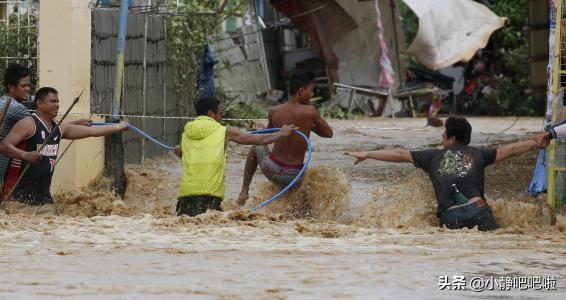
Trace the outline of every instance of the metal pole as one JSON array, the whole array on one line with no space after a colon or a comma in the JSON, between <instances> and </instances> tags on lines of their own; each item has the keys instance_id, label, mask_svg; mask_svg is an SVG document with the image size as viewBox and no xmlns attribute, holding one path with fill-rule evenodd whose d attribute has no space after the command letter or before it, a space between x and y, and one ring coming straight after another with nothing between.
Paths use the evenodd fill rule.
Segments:
<instances>
[{"instance_id":1,"label":"metal pole","mask_svg":"<svg viewBox=\"0 0 566 300\"><path fill-rule=\"evenodd\" d=\"M404 86L403 85L401 74L400 52L399 47L397 31L396 13L395 10L396 5L394 1L390 0L391 12L392 13L393 27L394 28L393 32L395 47L396 56L397 72L396 71L399 88L400 87Z\"/></svg>"},{"instance_id":2,"label":"metal pole","mask_svg":"<svg viewBox=\"0 0 566 300\"><path fill-rule=\"evenodd\" d=\"M552 13L550 22L555 24L554 51L554 59L552 79L552 83L549 102L547 104L547 111L551 112L550 120L547 119L551 124L557 120L556 105L555 105L558 97L556 97L560 90L560 83L562 67L561 63L562 38L563 0L559 0L555 2L551 2L556 6L556 12L553 16ZM558 199L556 188L556 181L558 173L556 167L556 151L557 149L556 140L552 140L547 149L548 153L547 160L547 204L557 210L562 210L562 199Z\"/></svg>"},{"instance_id":3,"label":"metal pole","mask_svg":"<svg viewBox=\"0 0 566 300\"><path fill-rule=\"evenodd\" d=\"M106 138L106 144L105 148L106 152L105 166L108 174L113 178L113 188L114 192L122 197L125 193L127 184L124 169L124 156L123 133L119 133L111 135ZM121 115L124 71L124 57L126 40L128 13L129 4L130 0L121 0L119 16L119 25L117 45L116 68L112 107L112 115ZM117 121L117 118L113 117L107 121Z\"/></svg>"},{"instance_id":4,"label":"metal pole","mask_svg":"<svg viewBox=\"0 0 566 300\"><path fill-rule=\"evenodd\" d=\"M9 29L10 19L9 6L7 2L6 5L6 21L5 25L6 33L6 44L8 44L9 38ZM6 64L5 62L6 69L9 65L9 60L10 59L6 58Z\"/></svg>"},{"instance_id":5,"label":"metal pole","mask_svg":"<svg viewBox=\"0 0 566 300\"><path fill-rule=\"evenodd\" d=\"M129 0L121 0L121 4L119 18L118 44L116 62L116 73L113 98L112 109L112 114L116 115L120 114L121 106L123 82L124 62L124 54L125 50L126 36L128 13Z\"/></svg>"},{"instance_id":6,"label":"metal pole","mask_svg":"<svg viewBox=\"0 0 566 300\"><path fill-rule=\"evenodd\" d=\"M452 104L452 110L453 114L457 115L458 114L457 103L457 98L455 93L453 90L452 95L453 95Z\"/></svg>"},{"instance_id":7,"label":"metal pole","mask_svg":"<svg viewBox=\"0 0 566 300\"><path fill-rule=\"evenodd\" d=\"M257 2L254 0L252 0L255 16L256 14L256 20L258 33L258 37L260 46L261 57L262 63L264 66L265 75L266 83L268 90L270 90L272 86L271 87L271 82L270 78L269 69L267 61L264 42L261 25L259 11L257 6Z\"/></svg>"},{"instance_id":8,"label":"metal pole","mask_svg":"<svg viewBox=\"0 0 566 300\"><path fill-rule=\"evenodd\" d=\"M142 94L142 104L143 102L142 111L142 115L146 117L147 111L147 102L146 104L147 96L147 49L148 37L147 39L148 33L148 18L149 14L147 12L144 17L144 45L143 52L143 71ZM145 144L145 139L141 138L141 161L143 162L145 158L145 151L146 153ZM146 125L146 118L142 118L142 130L145 131L147 130Z\"/></svg>"},{"instance_id":9,"label":"metal pole","mask_svg":"<svg viewBox=\"0 0 566 300\"><path fill-rule=\"evenodd\" d=\"M168 75L167 62L165 57L165 61L161 62L163 63L162 67L163 71L163 99L162 103L163 107L163 114L164 118L167 115L166 108L167 100L168 102L167 95L167 89ZM166 41L167 33L167 23L165 18L163 18L163 37ZM164 119L162 121L162 127L164 138L166 137L166 120ZM172 99L175 100L174 96ZM177 142L176 140L175 143Z\"/></svg>"}]
</instances>

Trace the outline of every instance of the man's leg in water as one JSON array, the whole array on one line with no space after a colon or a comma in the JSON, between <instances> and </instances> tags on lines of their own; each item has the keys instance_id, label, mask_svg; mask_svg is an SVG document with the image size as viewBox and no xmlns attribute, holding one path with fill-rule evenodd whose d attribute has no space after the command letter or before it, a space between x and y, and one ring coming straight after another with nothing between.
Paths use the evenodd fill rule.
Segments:
<instances>
[{"instance_id":1,"label":"man's leg in water","mask_svg":"<svg viewBox=\"0 0 566 300\"><path fill-rule=\"evenodd\" d=\"M247 157L245 166L243 182L240 194L237 201L237 205L243 206L249 197L249 188L252 180L257 168L258 164L258 158L257 158L255 146L252 146L249 152Z\"/></svg>"},{"instance_id":2,"label":"man's leg in water","mask_svg":"<svg viewBox=\"0 0 566 300\"><path fill-rule=\"evenodd\" d=\"M497 223L491 209L488 204L485 204L484 206L480 208L480 210L476 216L476 223L478 226L478 230L483 231L487 231L496 230L498 227Z\"/></svg>"},{"instance_id":3,"label":"man's leg in water","mask_svg":"<svg viewBox=\"0 0 566 300\"><path fill-rule=\"evenodd\" d=\"M208 210L222 211L221 207L222 199L216 197L210 196L193 196L183 197L179 198L177 204L176 208L176 212L177 216L183 215L187 215L193 217L204 213Z\"/></svg>"}]
</instances>

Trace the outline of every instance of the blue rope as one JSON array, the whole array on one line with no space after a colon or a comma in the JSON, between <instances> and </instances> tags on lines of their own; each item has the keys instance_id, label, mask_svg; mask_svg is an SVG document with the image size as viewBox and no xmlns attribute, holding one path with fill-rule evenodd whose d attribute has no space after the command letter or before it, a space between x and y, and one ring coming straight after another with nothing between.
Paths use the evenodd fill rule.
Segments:
<instances>
[{"instance_id":1,"label":"blue rope","mask_svg":"<svg viewBox=\"0 0 566 300\"><path fill-rule=\"evenodd\" d=\"M252 211L257 211L257 210L266 206L275 201L285 194L289 190L298 183L308 168L310 164L312 156L312 144L309 138L303 133L297 130L294 130L295 133L299 135L307 142L308 150L306 163L303 166L303 167L299 173L288 186L278 193L260 204L252 209ZM174 150L174 148L164 144L160 142L138 128L128 123L128 128L152 142L168 150ZM259 130L251 132L251 134L261 134L277 132L281 128L270 128L268 129ZM117 123L93 122L91 125L95 126L108 125L113 125Z\"/></svg>"},{"instance_id":2,"label":"blue rope","mask_svg":"<svg viewBox=\"0 0 566 300\"><path fill-rule=\"evenodd\" d=\"M174 148L164 144L157 140L152 137L138 128L130 124L128 124L128 128L133 131L149 140L150 141L168 150L174 150ZM117 123L115 123L94 122L90 124L94 126L109 125L114 125Z\"/></svg>"},{"instance_id":3,"label":"blue rope","mask_svg":"<svg viewBox=\"0 0 566 300\"><path fill-rule=\"evenodd\" d=\"M308 149L307 159L303 167L299 173L291 183L281 191L269 199L260 204L252 209L252 211L256 211L261 208L266 206L275 201L285 194L289 190L298 183L298 182L302 177L308 168L310 164L312 156L312 144L309 138L303 133L295 129L294 132L301 136L307 143ZM259 134L276 132L280 130L280 128L272 128L268 129L253 131L252 134Z\"/></svg>"}]
</instances>

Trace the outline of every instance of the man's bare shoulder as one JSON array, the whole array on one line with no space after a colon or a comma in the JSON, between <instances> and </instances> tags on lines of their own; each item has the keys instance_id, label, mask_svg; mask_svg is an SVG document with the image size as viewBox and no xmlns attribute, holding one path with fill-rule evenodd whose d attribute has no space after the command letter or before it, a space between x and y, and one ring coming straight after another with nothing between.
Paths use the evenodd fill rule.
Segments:
<instances>
[{"instance_id":1,"label":"man's bare shoulder","mask_svg":"<svg viewBox=\"0 0 566 300\"><path fill-rule=\"evenodd\" d=\"M279 115L281 116L286 115L290 115L304 119L315 118L319 115L317 110L314 106L310 105L290 105L282 104L277 106L272 107L269 111L269 116L274 117L272 116Z\"/></svg>"},{"instance_id":2,"label":"man's bare shoulder","mask_svg":"<svg viewBox=\"0 0 566 300\"><path fill-rule=\"evenodd\" d=\"M307 112L312 113L318 113L318 110L312 105L302 105L303 109Z\"/></svg>"},{"instance_id":3,"label":"man's bare shoulder","mask_svg":"<svg viewBox=\"0 0 566 300\"><path fill-rule=\"evenodd\" d=\"M269 112L271 113L272 112L276 112L282 110L285 104L278 104L280 105L273 106L269 108Z\"/></svg>"},{"instance_id":4,"label":"man's bare shoulder","mask_svg":"<svg viewBox=\"0 0 566 300\"><path fill-rule=\"evenodd\" d=\"M310 105L301 105L298 109L298 113L306 117L314 118L318 116L319 115L318 111L314 106Z\"/></svg>"}]
</instances>

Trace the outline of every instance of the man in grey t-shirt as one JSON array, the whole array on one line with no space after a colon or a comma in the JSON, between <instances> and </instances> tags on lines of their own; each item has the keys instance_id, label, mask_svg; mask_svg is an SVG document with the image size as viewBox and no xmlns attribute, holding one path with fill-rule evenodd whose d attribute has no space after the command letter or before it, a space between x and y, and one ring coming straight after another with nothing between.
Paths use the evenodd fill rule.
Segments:
<instances>
[{"instance_id":1,"label":"man in grey t-shirt","mask_svg":"<svg viewBox=\"0 0 566 300\"><path fill-rule=\"evenodd\" d=\"M13 98L6 113L5 118L1 127L0 138L4 138L18 121L26 117L31 115L30 111L20 102L28 100L31 87L31 81L30 70L27 68L17 64L10 64L6 70L4 76L4 87L6 94L0 98L0 110L2 110L7 103L8 99ZM0 180L3 181L10 161L9 157L0 154Z\"/></svg>"}]
</instances>

